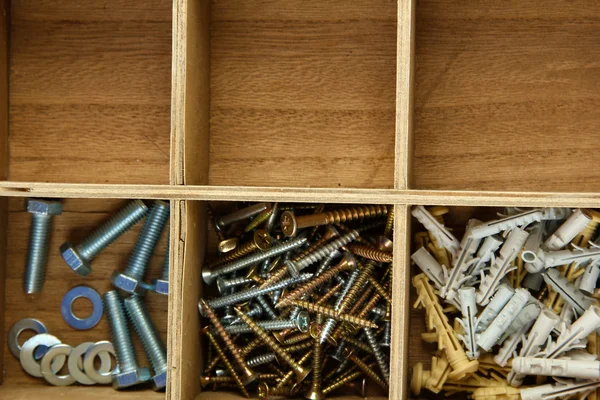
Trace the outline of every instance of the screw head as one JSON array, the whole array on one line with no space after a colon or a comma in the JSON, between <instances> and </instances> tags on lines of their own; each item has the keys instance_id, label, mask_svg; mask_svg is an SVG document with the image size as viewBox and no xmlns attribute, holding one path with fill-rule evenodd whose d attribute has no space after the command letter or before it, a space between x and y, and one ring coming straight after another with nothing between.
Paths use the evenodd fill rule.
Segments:
<instances>
[{"instance_id":1,"label":"screw head","mask_svg":"<svg viewBox=\"0 0 600 400\"><path fill-rule=\"evenodd\" d=\"M116 389L122 389L147 382L151 379L151 375L148 368L139 368L134 370L126 372L114 374L112 380L113 387Z\"/></svg>"},{"instance_id":2,"label":"screw head","mask_svg":"<svg viewBox=\"0 0 600 400\"><path fill-rule=\"evenodd\" d=\"M260 382L257 388L257 392L259 399L264 399L268 398L270 391L270 389L267 383L265 382Z\"/></svg>"},{"instance_id":3,"label":"screw head","mask_svg":"<svg viewBox=\"0 0 600 400\"><path fill-rule=\"evenodd\" d=\"M382 251L393 251L393 241L384 236L380 236L377 240L377 248Z\"/></svg>"},{"instance_id":4,"label":"screw head","mask_svg":"<svg viewBox=\"0 0 600 400\"><path fill-rule=\"evenodd\" d=\"M225 279L221 277L218 277L216 281L217 287L218 290L221 295L223 295L227 289L226 282L225 284Z\"/></svg>"},{"instance_id":5,"label":"screw head","mask_svg":"<svg viewBox=\"0 0 600 400\"><path fill-rule=\"evenodd\" d=\"M231 251L235 249L239 243L239 239L237 238L230 238L220 242L218 245L218 251L221 253L226 253Z\"/></svg>"},{"instance_id":6,"label":"screw head","mask_svg":"<svg viewBox=\"0 0 600 400\"><path fill-rule=\"evenodd\" d=\"M29 213L36 214L51 216L58 215L62 214L62 203L58 201L49 201L38 199L29 199L27 202L27 210Z\"/></svg>"},{"instance_id":7,"label":"screw head","mask_svg":"<svg viewBox=\"0 0 600 400\"><path fill-rule=\"evenodd\" d=\"M110 279L112 284L117 288L123 291L131 294L140 295L145 295L149 288L147 284L118 271L114 271Z\"/></svg>"},{"instance_id":8,"label":"screw head","mask_svg":"<svg viewBox=\"0 0 600 400\"><path fill-rule=\"evenodd\" d=\"M296 318L295 322L298 329L303 333L308 332L310 325L310 320L309 313L306 311L301 311Z\"/></svg>"},{"instance_id":9,"label":"screw head","mask_svg":"<svg viewBox=\"0 0 600 400\"><path fill-rule=\"evenodd\" d=\"M71 269L79 275L84 277L90 274L92 270L88 260L81 256L74 246L71 243L67 242L60 246L60 251L62 256L64 260Z\"/></svg>"},{"instance_id":10,"label":"screw head","mask_svg":"<svg viewBox=\"0 0 600 400\"><path fill-rule=\"evenodd\" d=\"M282 215L280 220L282 232L288 237L296 235L297 231L297 222L294 213L289 211L285 211Z\"/></svg>"},{"instance_id":11,"label":"screw head","mask_svg":"<svg viewBox=\"0 0 600 400\"><path fill-rule=\"evenodd\" d=\"M202 278L206 284L212 284L216 278L212 272L213 271L209 268L205 267L202 270Z\"/></svg>"},{"instance_id":12,"label":"screw head","mask_svg":"<svg viewBox=\"0 0 600 400\"><path fill-rule=\"evenodd\" d=\"M296 377L296 381L297 383L301 383L310 374L311 370L312 369L304 367L300 366L297 366L299 367L294 370L294 373Z\"/></svg>"},{"instance_id":13,"label":"screw head","mask_svg":"<svg viewBox=\"0 0 600 400\"><path fill-rule=\"evenodd\" d=\"M318 389L312 386L311 386L310 390L304 395L305 398L311 400L324 400L326 397L323 393L321 389L319 387Z\"/></svg>"},{"instance_id":14,"label":"screw head","mask_svg":"<svg viewBox=\"0 0 600 400\"><path fill-rule=\"evenodd\" d=\"M270 248L272 244L272 237L266 230L262 229L261 230L257 230L254 234L253 240L256 245L259 249L264 251L270 249Z\"/></svg>"}]
</instances>

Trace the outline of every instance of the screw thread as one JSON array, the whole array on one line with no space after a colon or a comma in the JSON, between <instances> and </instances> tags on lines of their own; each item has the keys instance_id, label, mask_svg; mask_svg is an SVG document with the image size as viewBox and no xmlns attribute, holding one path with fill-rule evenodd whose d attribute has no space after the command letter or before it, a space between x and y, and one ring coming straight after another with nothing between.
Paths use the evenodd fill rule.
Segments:
<instances>
[{"instance_id":1,"label":"screw thread","mask_svg":"<svg viewBox=\"0 0 600 400\"><path fill-rule=\"evenodd\" d=\"M297 262L325 244L332 239L339 235L335 232L330 233L325 235L302 251L302 252L292 259L293 262Z\"/></svg>"},{"instance_id":2,"label":"screw thread","mask_svg":"<svg viewBox=\"0 0 600 400\"><path fill-rule=\"evenodd\" d=\"M385 390L387 390L388 386L386 382L369 366L360 359L354 355L350 355L348 358L357 365L362 372L371 379L377 384Z\"/></svg>"},{"instance_id":3,"label":"screw thread","mask_svg":"<svg viewBox=\"0 0 600 400\"><path fill-rule=\"evenodd\" d=\"M161 279L165 281L169 281L170 265L170 234L168 238L168 239L166 252L164 261L162 271Z\"/></svg>"},{"instance_id":4,"label":"screw thread","mask_svg":"<svg viewBox=\"0 0 600 400\"><path fill-rule=\"evenodd\" d=\"M264 295L260 295L256 297L256 299L260 305L263 310L267 315L270 319L275 320L279 317L272 306L269 302L267 298L264 297Z\"/></svg>"},{"instance_id":5,"label":"screw thread","mask_svg":"<svg viewBox=\"0 0 600 400\"><path fill-rule=\"evenodd\" d=\"M332 392L357 379L363 375L363 371L356 371L351 374L339 379L338 379L322 390L323 394L327 395L328 394Z\"/></svg>"},{"instance_id":6,"label":"screw thread","mask_svg":"<svg viewBox=\"0 0 600 400\"><path fill-rule=\"evenodd\" d=\"M308 239L304 237L299 237L272 247L266 251L250 255L223 265L210 272L214 277L231 273L264 260L289 251L303 245Z\"/></svg>"},{"instance_id":7,"label":"screw thread","mask_svg":"<svg viewBox=\"0 0 600 400\"><path fill-rule=\"evenodd\" d=\"M274 208L270 208L258 214L245 228L244 231L246 234L256 228L264 222L265 222L270 218L274 211Z\"/></svg>"},{"instance_id":8,"label":"screw thread","mask_svg":"<svg viewBox=\"0 0 600 400\"><path fill-rule=\"evenodd\" d=\"M250 397L240 377L237 373L221 347L214 336L207 330L202 330L206 335L213 346L219 357L224 364L229 373L234 379L238 387L242 393L246 398Z\"/></svg>"},{"instance_id":9,"label":"screw thread","mask_svg":"<svg viewBox=\"0 0 600 400\"><path fill-rule=\"evenodd\" d=\"M311 338L311 337L310 333L306 332L304 333L300 333L293 336L287 339L282 343L287 346L297 344L302 342Z\"/></svg>"},{"instance_id":10,"label":"screw thread","mask_svg":"<svg viewBox=\"0 0 600 400\"><path fill-rule=\"evenodd\" d=\"M287 267L284 265L275 271L266 279L260 284L260 287L267 287L272 285L280 281L287 275L288 271Z\"/></svg>"},{"instance_id":11,"label":"screw thread","mask_svg":"<svg viewBox=\"0 0 600 400\"><path fill-rule=\"evenodd\" d=\"M334 260L338 257L340 253L338 251L334 251L327 256L323 259L321 261L315 273L315 276L319 276L323 274L330 267Z\"/></svg>"},{"instance_id":12,"label":"screw thread","mask_svg":"<svg viewBox=\"0 0 600 400\"><path fill-rule=\"evenodd\" d=\"M386 238L392 239L393 228L394 224L394 218L395 210L394 206L391 206L388 212L388 213L385 225L384 230L383 236L388 237Z\"/></svg>"},{"instance_id":13,"label":"screw thread","mask_svg":"<svg viewBox=\"0 0 600 400\"><path fill-rule=\"evenodd\" d=\"M166 350L163 342L143 303L141 298L137 296L133 296L125 300L125 308L135 330L142 343L145 351L152 365L155 374L159 374L167 370L167 363Z\"/></svg>"},{"instance_id":14,"label":"screw thread","mask_svg":"<svg viewBox=\"0 0 600 400\"><path fill-rule=\"evenodd\" d=\"M249 359L246 362L249 367L254 367L266 364L272 362L276 360L276 356L272 353L267 353L259 355Z\"/></svg>"},{"instance_id":15,"label":"screw thread","mask_svg":"<svg viewBox=\"0 0 600 400\"><path fill-rule=\"evenodd\" d=\"M256 322L258 326L267 331L278 331L295 327L295 322L290 320L270 320L268 321L258 321ZM227 333L232 334L244 334L253 332L249 326L245 324L238 324L236 325L231 325L224 328Z\"/></svg>"},{"instance_id":16,"label":"screw thread","mask_svg":"<svg viewBox=\"0 0 600 400\"><path fill-rule=\"evenodd\" d=\"M26 293L31 294L37 293L41 291L43 285L48 258L49 243L52 226L52 216L37 214L32 214L32 218L30 232L29 246L28 250L24 276L23 286Z\"/></svg>"},{"instance_id":17,"label":"screw thread","mask_svg":"<svg viewBox=\"0 0 600 400\"><path fill-rule=\"evenodd\" d=\"M294 263L298 271L326 257L334 251L358 238L359 236L359 231L354 230L349 233L338 238L328 243L308 254L303 258Z\"/></svg>"},{"instance_id":18,"label":"screw thread","mask_svg":"<svg viewBox=\"0 0 600 400\"><path fill-rule=\"evenodd\" d=\"M233 250L220 256L214 261L206 265L207 268L213 268L216 266L224 264L233 261L258 249L258 245L253 241L248 241L238 246Z\"/></svg>"},{"instance_id":19,"label":"screw thread","mask_svg":"<svg viewBox=\"0 0 600 400\"><path fill-rule=\"evenodd\" d=\"M318 340L314 340L314 346L312 364L312 381L311 390L314 392L321 392L321 365L323 356L322 351L323 349L321 344Z\"/></svg>"},{"instance_id":20,"label":"screw thread","mask_svg":"<svg viewBox=\"0 0 600 400\"><path fill-rule=\"evenodd\" d=\"M131 334L128 327L127 320L122 299L117 290L107 292L103 294L103 303L109 324L112 342L114 346L116 356L120 372L126 372L136 370L138 366L135 349L133 345Z\"/></svg>"},{"instance_id":21,"label":"screw thread","mask_svg":"<svg viewBox=\"0 0 600 400\"><path fill-rule=\"evenodd\" d=\"M262 345L260 338L255 338L245 346L244 347L240 349L240 353L242 356L246 356L254 350Z\"/></svg>"},{"instance_id":22,"label":"screw thread","mask_svg":"<svg viewBox=\"0 0 600 400\"><path fill-rule=\"evenodd\" d=\"M280 389L286 386L294 376L294 371L289 371L284 375L275 387L275 389ZM298 360L298 364L301 366L305 364L307 362L313 352L312 349L306 353ZM312 348L312 343L311 346Z\"/></svg>"},{"instance_id":23,"label":"screw thread","mask_svg":"<svg viewBox=\"0 0 600 400\"><path fill-rule=\"evenodd\" d=\"M303 342L289 346L284 347L283 350L290 354L301 351L307 350L313 347L313 345L310 340L305 340L307 341Z\"/></svg>"},{"instance_id":24,"label":"screw thread","mask_svg":"<svg viewBox=\"0 0 600 400\"><path fill-rule=\"evenodd\" d=\"M339 297L338 297L334 306L335 309L338 309L342 303L347 294L350 290L360 274L360 270L357 268L355 268L344 283L341 291Z\"/></svg>"},{"instance_id":25,"label":"screw thread","mask_svg":"<svg viewBox=\"0 0 600 400\"><path fill-rule=\"evenodd\" d=\"M372 218L388 214L388 207L384 205L375 205L373 206L362 206L330 211L324 213L326 216L328 224L333 224L344 223L350 221L361 221L367 218Z\"/></svg>"},{"instance_id":26,"label":"screw thread","mask_svg":"<svg viewBox=\"0 0 600 400\"><path fill-rule=\"evenodd\" d=\"M336 320L330 317L325 322L322 327L321 332L319 339L319 343L333 342L332 338L332 334L337 324Z\"/></svg>"},{"instance_id":27,"label":"screw thread","mask_svg":"<svg viewBox=\"0 0 600 400\"><path fill-rule=\"evenodd\" d=\"M342 300L338 307L335 307L339 314L343 313L351 306L356 302L358 296L362 291L364 289L373 270L373 266L371 264L367 264L361 269L359 269L359 273L357 278Z\"/></svg>"},{"instance_id":28,"label":"screw thread","mask_svg":"<svg viewBox=\"0 0 600 400\"><path fill-rule=\"evenodd\" d=\"M387 290L372 276L369 276L369 281L371 285L375 290L378 294L380 296L385 299L388 303L391 302L391 297Z\"/></svg>"},{"instance_id":29,"label":"screw thread","mask_svg":"<svg viewBox=\"0 0 600 400\"><path fill-rule=\"evenodd\" d=\"M349 244L348 249L354 254L366 258L370 260L376 261L384 263L391 263L393 260L393 255L388 252L376 249L366 245L356 244Z\"/></svg>"},{"instance_id":30,"label":"screw thread","mask_svg":"<svg viewBox=\"0 0 600 400\"><path fill-rule=\"evenodd\" d=\"M382 339L380 346L384 346L389 347L391 343L391 321L384 321L384 327Z\"/></svg>"},{"instance_id":31,"label":"screw thread","mask_svg":"<svg viewBox=\"0 0 600 400\"><path fill-rule=\"evenodd\" d=\"M142 280L144 276L155 247L159 240L162 232L169 217L169 204L162 201L155 201L152 207L130 257L126 268L124 274L138 280Z\"/></svg>"},{"instance_id":32,"label":"screw thread","mask_svg":"<svg viewBox=\"0 0 600 400\"><path fill-rule=\"evenodd\" d=\"M241 277L236 277L228 280L219 278L221 282L220 286L224 289L228 289L247 284L255 282L253 279L244 277L245 276L239 276Z\"/></svg>"},{"instance_id":33,"label":"screw thread","mask_svg":"<svg viewBox=\"0 0 600 400\"><path fill-rule=\"evenodd\" d=\"M147 214L148 210L147 206L140 200L133 200L126 205L101 226L94 231L91 235L84 239L82 243L77 248L77 250L85 260L91 260L96 256L104 249L138 222Z\"/></svg>"},{"instance_id":34,"label":"screw thread","mask_svg":"<svg viewBox=\"0 0 600 400\"><path fill-rule=\"evenodd\" d=\"M363 327L373 328L377 328L377 325L371 321L351 315L338 313L335 309L300 300L294 300L293 304L301 307L311 312L316 313L320 313L327 317L333 318L337 320L346 322Z\"/></svg>"},{"instance_id":35,"label":"screw thread","mask_svg":"<svg viewBox=\"0 0 600 400\"><path fill-rule=\"evenodd\" d=\"M352 345L369 354L373 354L373 350L372 349L369 345L353 337L345 335L340 335L340 339Z\"/></svg>"},{"instance_id":36,"label":"screw thread","mask_svg":"<svg viewBox=\"0 0 600 400\"><path fill-rule=\"evenodd\" d=\"M364 331L368 342L372 350L378 365L386 382L390 381L389 380L389 366L387 362L386 358L378 343L372 330L368 328L365 328Z\"/></svg>"}]
</instances>

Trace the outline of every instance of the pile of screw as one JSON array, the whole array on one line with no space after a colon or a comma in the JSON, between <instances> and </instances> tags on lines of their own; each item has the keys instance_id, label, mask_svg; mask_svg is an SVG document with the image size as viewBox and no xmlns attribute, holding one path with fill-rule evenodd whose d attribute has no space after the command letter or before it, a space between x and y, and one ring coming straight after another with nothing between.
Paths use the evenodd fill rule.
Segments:
<instances>
[{"instance_id":1,"label":"pile of screw","mask_svg":"<svg viewBox=\"0 0 600 400\"><path fill-rule=\"evenodd\" d=\"M600 386L600 361L596 360L600 349L597 333L600 329L600 307L596 304L599 297L597 286L600 270L600 248L597 236L600 213L590 209L551 208L527 210L507 208L499 219L485 222L470 219L460 242L444 224L444 216L449 210L444 207L425 208L417 205L411 213L427 230L415 235L416 251L410 258L423 273L413 276L412 281L418 296L415 306L425 308L428 332L421 334L423 341L437 343L438 350L433 357L430 370L424 370L422 363L413 366L411 389L418 396L424 388L435 393L466 393L473 399L538 400L596 397L596 391Z\"/></svg>"},{"instance_id":2,"label":"pile of screw","mask_svg":"<svg viewBox=\"0 0 600 400\"><path fill-rule=\"evenodd\" d=\"M356 390L364 395L367 379L388 392L391 300L393 211L391 207L377 205L328 208L322 205L291 205L260 203L244 207L233 213L216 217L209 213L219 240L219 256L204 266L202 275L205 283L216 286L219 295L209 300L199 299L199 312L211 322L203 330L209 344L201 383L204 389L223 390L234 389L248 397L252 387L261 399L272 396L301 397L318 400L341 390Z\"/></svg>"},{"instance_id":3,"label":"pile of screw","mask_svg":"<svg viewBox=\"0 0 600 400\"><path fill-rule=\"evenodd\" d=\"M169 255L168 248L161 278L153 280L151 284L146 283L144 279L154 251L169 218L169 202L154 201L150 210L142 200L135 200L130 202L79 244L75 246L67 242L60 247L61 255L69 267L80 276L84 277L92 273L91 262L107 247L144 218L145 222L124 271L115 271L111 277L112 285L130 297L123 300L118 291L109 291L102 296L104 309L109 321L112 341L117 361L117 366L112 373L107 375L117 390L152 381L155 391L166 388L167 363L165 346L142 301L143 297L149 290L162 295L168 295ZM51 201L32 199L27 202L28 211L32 214L31 234L24 278L24 290L31 295L42 291L49 250L48 245L51 234L53 217L62 213L62 204L58 201ZM154 370L153 376L147 368L139 368L127 320L126 313L141 342ZM76 381L63 375L62 384L71 384Z\"/></svg>"}]
</instances>

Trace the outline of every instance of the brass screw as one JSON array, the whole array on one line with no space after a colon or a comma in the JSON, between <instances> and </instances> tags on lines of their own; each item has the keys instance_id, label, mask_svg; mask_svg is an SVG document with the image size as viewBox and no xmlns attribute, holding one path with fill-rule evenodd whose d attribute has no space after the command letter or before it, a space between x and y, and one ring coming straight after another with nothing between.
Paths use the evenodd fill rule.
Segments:
<instances>
[{"instance_id":1,"label":"brass screw","mask_svg":"<svg viewBox=\"0 0 600 400\"><path fill-rule=\"evenodd\" d=\"M282 214L281 221L282 232L288 237L296 234L298 229L315 226L342 223L356 220L361 221L367 218L371 218L380 216L387 215L389 207L381 205L375 205L373 206L360 206L308 215L299 216L295 216L293 212L287 211Z\"/></svg>"},{"instance_id":2,"label":"brass screw","mask_svg":"<svg viewBox=\"0 0 600 400\"><path fill-rule=\"evenodd\" d=\"M304 333L300 333L291 337L287 339L282 343L285 345L293 345L302 342L311 338L311 337L310 333L306 332Z\"/></svg>"},{"instance_id":3,"label":"brass screw","mask_svg":"<svg viewBox=\"0 0 600 400\"><path fill-rule=\"evenodd\" d=\"M226 253L231 251L237 247L238 242L238 238L232 238L226 239L222 231L217 226L215 221L214 214L212 207L209 205L207 208L207 213L210 221L213 227L219 241L218 247L219 253Z\"/></svg>"},{"instance_id":4,"label":"brass screw","mask_svg":"<svg viewBox=\"0 0 600 400\"><path fill-rule=\"evenodd\" d=\"M250 369L245 362L238 348L235 344L220 322L218 318L210 306L202 299L199 300L208 317L218 333L224 341L225 345L231 353L241 370L244 377L244 385L247 385L257 379L259 375ZM236 312L241 313L247 318L245 314L236 309Z\"/></svg>"},{"instance_id":5,"label":"brass screw","mask_svg":"<svg viewBox=\"0 0 600 400\"><path fill-rule=\"evenodd\" d=\"M346 314L339 314L334 308L322 306L306 301L299 300L295 300L291 303L314 313L320 313L328 317L360 326L361 327L373 328L377 328L377 324L371 321L365 319L350 315Z\"/></svg>"},{"instance_id":6,"label":"brass screw","mask_svg":"<svg viewBox=\"0 0 600 400\"><path fill-rule=\"evenodd\" d=\"M394 222L394 218L395 210L394 206L391 206L389 211L387 217L383 235L384 236L389 239L392 239L393 230Z\"/></svg>"},{"instance_id":7,"label":"brass screw","mask_svg":"<svg viewBox=\"0 0 600 400\"><path fill-rule=\"evenodd\" d=\"M321 386L322 350L322 346L317 338L314 342L313 359L312 370L312 382L311 386L309 390L304 397L311 400L323 400L326 396L322 393Z\"/></svg>"},{"instance_id":8,"label":"brass screw","mask_svg":"<svg viewBox=\"0 0 600 400\"><path fill-rule=\"evenodd\" d=\"M393 256L391 253L373 248L369 246L358 244L349 244L346 248L354 254L365 258L371 260L384 263L391 263L393 260Z\"/></svg>"},{"instance_id":9,"label":"brass screw","mask_svg":"<svg viewBox=\"0 0 600 400\"><path fill-rule=\"evenodd\" d=\"M350 354L346 357L350 360L368 377L372 380L378 385L385 390L387 390L388 386L386 382L369 366L360 359L353 354Z\"/></svg>"},{"instance_id":10,"label":"brass screw","mask_svg":"<svg viewBox=\"0 0 600 400\"><path fill-rule=\"evenodd\" d=\"M386 300L386 302L391 303L391 297L388 293L388 292L373 276L369 276L369 281L378 294Z\"/></svg>"},{"instance_id":11,"label":"brass screw","mask_svg":"<svg viewBox=\"0 0 600 400\"><path fill-rule=\"evenodd\" d=\"M325 388L322 391L324 395L326 395L332 392L357 379L363 375L362 371L357 371L345 377L344 377L337 380Z\"/></svg>"},{"instance_id":12,"label":"brass screw","mask_svg":"<svg viewBox=\"0 0 600 400\"><path fill-rule=\"evenodd\" d=\"M294 374L293 370L287 373L283 376L279 382L276 387L278 389L285 386L289 383L292 378ZM311 350L304 354L298 361L298 365L303 365L307 362L311 355L313 351L312 348ZM312 344L309 346L312 347Z\"/></svg>"},{"instance_id":13,"label":"brass screw","mask_svg":"<svg viewBox=\"0 0 600 400\"><path fill-rule=\"evenodd\" d=\"M258 337L260 337L263 341L278 357L280 359L287 363L295 372L297 383L302 382L310 372L310 369L304 368L301 366L287 353L262 329L250 318L239 309L235 308L238 317L252 329Z\"/></svg>"},{"instance_id":14,"label":"brass screw","mask_svg":"<svg viewBox=\"0 0 600 400\"><path fill-rule=\"evenodd\" d=\"M373 271L373 265L369 263L364 266L365 267L360 268L360 272L358 277L336 310L339 315L345 312L347 308L354 304L359 294L367 284L368 280L371 275Z\"/></svg>"},{"instance_id":15,"label":"brass screw","mask_svg":"<svg viewBox=\"0 0 600 400\"><path fill-rule=\"evenodd\" d=\"M258 338L254 338L254 339L242 348L240 350L240 354L245 357L249 354L255 349L261 346L262 345L262 341Z\"/></svg>"},{"instance_id":16,"label":"brass screw","mask_svg":"<svg viewBox=\"0 0 600 400\"><path fill-rule=\"evenodd\" d=\"M273 208L270 208L263 211L259 214L248 224L244 230L245 233L247 233L258 227L258 226L269 219L273 213Z\"/></svg>"},{"instance_id":17,"label":"brass screw","mask_svg":"<svg viewBox=\"0 0 600 400\"><path fill-rule=\"evenodd\" d=\"M326 228L328 228L324 235L318 240L309 246L298 255L292 259L292 262L296 262L302 259L308 255L321 247L325 244L330 240L337 237L338 235L337 231L333 227L329 226Z\"/></svg>"},{"instance_id":18,"label":"brass screw","mask_svg":"<svg viewBox=\"0 0 600 400\"><path fill-rule=\"evenodd\" d=\"M214 261L206 265L206 268L212 268L235 260L258 249L264 251L269 249L272 243L272 239L269 233L265 230L258 230L253 234L253 239L239 246L234 250L218 258Z\"/></svg>"},{"instance_id":19,"label":"brass screw","mask_svg":"<svg viewBox=\"0 0 600 400\"><path fill-rule=\"evenodd\" d=\"M271 388L266 382L262 382L258 385L257 392L259 399L266 399L271 396L282 396L287 397L292 395L292 388L288 387L275 388Z\"/></svg>"},{"instance_id":20,"label":"brass screw","mask_svg":"<svg viewBox=\"0 0 600 400\"><path fill-rule=\"evenodd\" d=\"M290 354L301 351L306 350L311 348L312 346L311 342L307 340L307 341L296 344L289 346L283 348L283 350Z\"/></svg>"},{"instance_id":21,"label":"brass screw","mask_svg":"<svg viewBox=\"0 0 600 400\"><path fill-rule=\"evenodd\" d=\"M208 365L205 369L205 374L210 372L215 368L219 361L219 357L215 357L210 361Z\"/></svg>"},{"instance_id":22,"label":"brass screw","mask_svg":"<svg viewBox=\"0 0 600 400\"><path fill-rule=\"evenodd\" d=\"M213 345L218 355L221 359L225 365L230 374L234 379L243 395L247 398L250 398L249 394L245 388L244 384L231 363L226 356L223 350L219 345L215 338L206 326L202 331L208 338Z\"/></svg>"}]
</instances>

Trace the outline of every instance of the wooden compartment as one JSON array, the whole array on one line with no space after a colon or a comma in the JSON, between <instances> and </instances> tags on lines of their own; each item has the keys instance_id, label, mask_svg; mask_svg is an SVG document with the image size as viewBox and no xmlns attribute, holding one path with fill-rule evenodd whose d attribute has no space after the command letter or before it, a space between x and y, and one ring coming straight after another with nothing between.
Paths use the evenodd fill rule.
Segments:
<instances>
[{"instance_id":1,"label":"wooden compartment","mask_svg":"<svg viewBox=\"0 0 600 400\"><path fill-rule=\"evenodd\" d=\"M1 53L7 52L8 62L3 58L0 70L8 69L7 77L2 74L0 89L5 108L8 101L8 124L4 118L0 130L0 143L8 141L8 179L14 181L39 182L169 184L170 126L172 0L158 0L132 2L124 0L46 1L15 0L2 2L2 32Z\"/></svg>"},{"instance_id":2,"label":"wooden compartment","mask_svg":"<svg viewBox=\"0 0 600 400\"><path fill-rule=\"evenodd\" d=\"M600 6L597 2L553 0L534 2L507 1L490 3L474 0L456 2L444 0L423 0L416 2L415 35L413 162L413 188L418 189L489 190L539 192L596 192L600 189L597 154L592 149L600 138L597 128L600 123L600 70L597 64L600 57L600 45L596 34L600 26Z\"/></svg>"},{"instance_id":3,"label":"wooden compartment","mask_svg":"<svg viewBox=\"0 0 600 400\"><path fill-rule=\"evenodd\" d=\"M122 206L125 202L121 200L85 200L79 199L65 200L63 214L54 218L54 223L45 282L41 294L34 296L27 296L22 289L22 279L29 239L30 215L24 208L24 198L11 198L8 202L8 211L0 213L1 239L7 238L6 252L1 251L4 278L1 286L4 290L1 311L3 316L0 320L1 328L3 380L0 390L0 398L26 398L31 399L62 398L68 399L113 397L126 399L149 398L164 399L166 394L154 392L150 389L117 392L110 386L96 386L86 387L78 385L67 387L52 387L41 378L34 378L27 374L10 352L7 345L8 332L14 323L24 318L36 318L43 322L51 333L67 344L74 346L86 341L110 340L108 323L105 315L97 326L87 331L78 331L67 325L61 314L61 301L68 290L77 285L91 286L101 294L113 289L109 279L113 270L124 268L143 223L139 223L122 236L95 259L92 264L93 271L88 277L82 278L69 269L60 255L59 246L67 240L77 243ZM167 343L167 322L168 298L150 292L146 298L146 304L163 340ZM167 244L167 232L163 232L149 268L147 279L160 277ZM86 301L74 303L74 311L83 316L91 312L91 305ZM136 336L133 334L140 365L146 366L150 365ZM8 224L2 225L4 219Z\"/></svg>"},{"instance_id":4,"label":"wooden compartment","mask_svg":"<svg viewBox=\"0 0 600 400\"><path fill-rule=\"evenodd\" d=\"M185 141L186 168L204 169L203 183L213 185L240 186L394 188L396 95L397 1L385 0L370 1L229 0L180 1L181 13L177 25L181 58L174 72L186 90L175 94L174 104L180 104L176 112L186 125L181 147ZM190 184L190 172L186 170L186 184Z\"/></svg>"}]
</instances>

